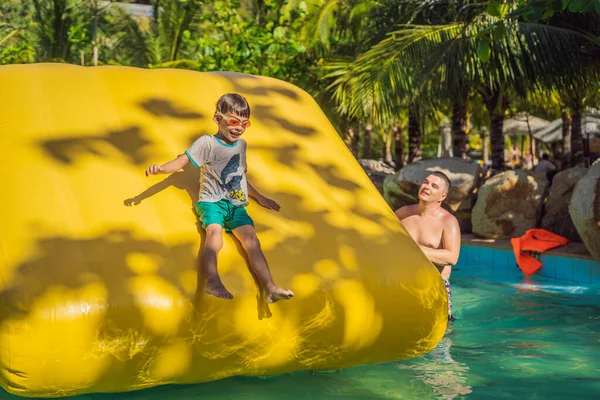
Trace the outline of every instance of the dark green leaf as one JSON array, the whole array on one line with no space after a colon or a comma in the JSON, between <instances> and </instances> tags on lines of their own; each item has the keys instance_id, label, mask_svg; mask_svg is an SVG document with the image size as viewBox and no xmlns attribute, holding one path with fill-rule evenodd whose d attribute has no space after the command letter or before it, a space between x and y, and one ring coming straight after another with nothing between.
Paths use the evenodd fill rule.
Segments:
<instances>
[{"instance_id":1,"label":"dark green leaf","mask_svg":"<svg viewBox=\"0 0 600 400\"><path fill-rule=\"evenodd\" d=\"M551 10L546 10L546 11L543 15L541 19L544 20L545 20L553 16L555 12L553 11L555 10L549 9Z\"/></svg>"},{"instance_id":2,"label":"dark green leaf","mask_svg":"<svg viewBox=\"0 0 600 400\"><path fill-rule=\"evenodd\" d=\"M492 16L500 18L501 16L501 7L499 3L495 2L490 2L488 5L487 9L487 13Z\"/></svg>"},{"instance_id":3,"label":"dark green leaf","mask_svg":"<svg viewBox=\"0 0 600 400\"><path fill-rule=\"evenodd\" d=\"M506 35L507 33L505 25L503 21L499 21L499 22L495 27L493 31L493 39L495 40L499 40L503 39Z\"/></svg>"},{"instance_id":4,"label":"dark green leaf","mask_svg":"<svg viewBox=\"0 0 600 400\"><path fill-rule=\"evenodd\" d=\"M491 54L491 50L490 46L487 42L483 41L480 41L477 48L477 54L479 59L483 62L487 62L489 59Z\"/></svg>"},{"instance_id":5,"label":"dark green leaf","mask_svg":"<svg viewBox=\"0 0 600 400\"><path fill-rule=\"evenodd\" d=\"M580 12L584 11L589 8L592 4L592 0L572 0L572 1L569 5L568 9L572 12Z\"/></svg>"}]
</instances>

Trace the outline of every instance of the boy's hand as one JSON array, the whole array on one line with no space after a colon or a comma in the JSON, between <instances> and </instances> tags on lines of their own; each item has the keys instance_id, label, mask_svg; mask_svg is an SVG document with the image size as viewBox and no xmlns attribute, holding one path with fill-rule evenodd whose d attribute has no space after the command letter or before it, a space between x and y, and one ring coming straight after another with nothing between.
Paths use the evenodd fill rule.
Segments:
<instances>
[{"instance_id":1,"label":"boy's hand","mask_svg":"<svg viewBox=\"0 0 600 400\"><path fill-rule=\"evenodd\" d=\"M279 211L281 207L280 206L276 201L267 198L263 196L260 196L257 200L260 205L268 209Z\"/></svg>"},{"instance_id":2,"label":"boy's hand","mask_svg":"<svg viewBox=\"0 0 600 400\"><path fill-rule=\"evenodd\" d=\"M156 164L147 168L145 172L146 176L162 173L163 172L162 167L162 166Z\"/></svg>"}]
</instances>

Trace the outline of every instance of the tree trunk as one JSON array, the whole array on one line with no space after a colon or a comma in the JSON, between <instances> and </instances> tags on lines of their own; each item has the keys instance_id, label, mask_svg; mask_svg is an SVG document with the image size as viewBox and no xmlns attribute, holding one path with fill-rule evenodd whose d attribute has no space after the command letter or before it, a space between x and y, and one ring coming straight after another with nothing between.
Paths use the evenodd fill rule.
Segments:
<instances>
[{"instance_id":1,"label":"tree trunk","mask_svg":"<svg viewBox=\"0 0 600 400\"><path fill-rule=\"evenodd\" d=\"M557 169L562 169L562 152L560 144L561 143L557 141L551 143L551 149L554 162L557 164Z\"/></svg>"},{"instance_id":2,"label":"tree trunk","mask_svg":"<svg viewBox=\"0 0 600 400\"><path fill-rule=\"evenodd\" d=\"M571 149L571 118L567 109L563 109L561 115L563 121L562 130L562 168L565 169L569 168L571 165L571 158L572 154Z\"/></svg>"},{"instance_id":3,"label":"tree trunk","mask_svg":"<svg viewBox=\"0 0 600 400\"><path fill-rule=\"evenodd\" d=\"M531 128L529 121L529 115L527 115L527 126L528 130L529 146L529 151L531 163L531 164L532 169L535 165L535 140L534 140Z\"/></svg>"},{"instance_id":4,"label":"tree trunk","mask_svg":"<svg viewBox=\"0 0 600 400\"><path fill-rule=\"evenodd\" d=\"M93 64L94 66L98 66L98 23L99 11L97 3L95 6L94 13L94 21L93 42Z\"/></svg>"},{"instance_id":5,"label":"tree trunk","mask_svg":"<svg viewBox=\"0 0 600 400\"><path fill-rule=\"evenodd\" d=\"M391 146L394 136L394 134L393 129L392 131L388 131L388 132L385 137L383 143L382 153L384 161L385 164L391 165L393 161L391 150Z\"/></svg>"},{"instance_id":6,"label":"tree trunk","mask_svg":"<svg viewBox=\"0 0 600 400\"><path fill-rule=\"evenodd\" d=\"M453 156L465 159L467 158L467 105L459 99L455 102L453 107L452 122L453 148Z\"/></svg>"},{"instance_id":7,"label":"tree trunk","mask_svg":"<svg viewBox=\"0 0 600 400\"><path fill-rule=\"evenodd\" d=\"M582 114L583 108L580 102L576 102L578 103L573 104L573 112L571 118L571 139L572 161L572 166L584 166L584 151L582 129Z\"/></svg>"},{"instance_id":8,"label":"tree trunk","mask_svg":"<svg viewBox=\"0 0 600 400\"><path fill-rule=\"evenodd\" d=\"M417 161L421 160L422 156L421 147L421 132L419 120L419 116L414 106L409 107L409 120L408 124L409 144L409 158L408 160L409 164Z\"/></svg>"},{"instance_id":9,"label":"tree trunk","mask_svg":"<svg viewBox=\"0 0 600 400\"><path fill-rule=\"evenodd\" d=\"M489 161L489 146L488 142L489 138L489 134L488 131L486 127L482 127L481 138L482 136L483 150L483 160L486 165Z\"/></svg>"},{"instance_id":10,"label":"tree trunk","mask_svg":"<svg viewBox=\"0 0 600 400\"><path fill-rule=\"evenodd\" d=\"M503 129L504 113L508 105L500 89L484 97L484 101L489 114L491 123L490 136L491 146L492 168L498 170L504 170L504 146L505 148Z\"/></svg>"},{"instance_id":11,"label":"tree trunk","mask_svg":"<svg viewBox=\"0 0 600 400\"><path fill-rule=\"evenodd\" d=\"M504 167L504 138L503 129L504 113L494 112L490 114L491 124L490 135L491 147L492 169L502 170Z\"/></svg>"},{"instance_id":12,"label":"tree trunk","mask_svg":"<svg viewBox=\"0 0 600 400\"><path fill-rule=\"evenodd\" d=\"M399 170L404 167L404 144L401 129L399 125L395 125L393 129L394 137L394 144L395 166L398 171Z\"/></svg>"},{"instance_id":13,"label":"tree trunk","mask_svg":"<svg viewBox=\"0 0 600 400\"><path fill-rule=\"evenodd\" d=\"M453 148L451 127L445 123L440 126L440 136L438 150L438 155L437 153L438 158L443 157L453 157L454 153L453 152Z\"/></svg>"},{"instance_id":14,"label":"tree trunk","mask_svg":"<svg viewBox=\"0 0 600 400\"><path fill-rule=\"evenodd\" d=\"M352 140L354 136L354 131L352 125L352 121L345 120L341 122L340 128L343 133L342 136L343 140L348 148L348 149L352 150Z\"/></svg>"},{"instance_id":15,"label":"tree trunk","mask_svg":"<svg viewBox=\"0 0 600 400\"><path fill-rule=\"evenodd\" d=\"M364 130L363 145L363 153L362 158L366 159L370 159L372 154L371 150L372 138L372 130L373 132L372 125L368 122L365 126Z\"/></svg>"},{"instance_id":16,"label":"tree trunk","mask_svg":"<svg viewBox=\"0 0 600 400\"><path fill-rule=\"evenodd\" d=\"M359 147L360 131L360 127L358 124L353 128L351 128L352 133L351 142L351 151L357 159L359 156Z\"/></svg>"}]
</instances>

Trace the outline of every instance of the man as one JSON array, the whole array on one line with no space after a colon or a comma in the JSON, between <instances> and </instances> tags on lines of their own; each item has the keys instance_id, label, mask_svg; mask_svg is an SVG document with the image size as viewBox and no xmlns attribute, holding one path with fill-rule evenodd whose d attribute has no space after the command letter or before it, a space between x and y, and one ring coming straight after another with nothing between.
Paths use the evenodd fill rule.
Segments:
<instances>
[{"instance_id":1,"label":"man","mask_svg":"<svg viewBox=\"0 0 600 400\"><path fill-rule=\"evenodd\" d=\"M461 234L457 219L450 213L442 208L442 202L446 199L451 187L450 179L443 172L435 171L426 177L419 189L418 195L419 203L402 207L396 211L396 215L409 234L434 265L438 268L445 283L448 296L448 315L450 320L454 320L452 313L451 293L450 282L451 267L456 264L459 256L461 241Z\"/></svg>"},{"instance_id":2,"label":"man","mask_svg":"<svg viewBox=\"0 0 600 400\"><path fill-rule=\"evenodd\" d=\"M543 153L542 158L534 170L535 174L545 175L548 179L551 182L554 175L556 171L556 167L553 163L549 161L549 156L547 153Z\"/></svg>"}]
</instances>

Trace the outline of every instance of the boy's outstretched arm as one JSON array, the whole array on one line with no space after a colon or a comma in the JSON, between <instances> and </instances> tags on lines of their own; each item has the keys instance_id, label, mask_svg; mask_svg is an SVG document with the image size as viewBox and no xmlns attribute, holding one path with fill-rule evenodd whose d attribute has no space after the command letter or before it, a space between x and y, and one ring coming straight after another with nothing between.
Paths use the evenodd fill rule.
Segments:
<instances>
[{"instance_id":1,"label":"boy's outstretched arm","mask_svg":"<svg viewBox=\"0 0 600 400\"><path fill-rule=\"evenodd\" d=\"M249 197L253 198L262 206L266 208L278 211L280 210L280 205L272 199L267 198L261 194L247 181L248 193Z\"/></svg>"},{"instance_id":2,"label":"boy's outstretched arm","mask_svg":"<svg viewBox=\"0 0 600 400\"><path fill-rule=\"evenodd\" d=\"M183 154L176 158L162 165L155 164L147 168L145 172L147 176L153 174L168 174L176 172L183 168L188 163L189 159L187 155Z\"/></svg>"}]
</instances>

